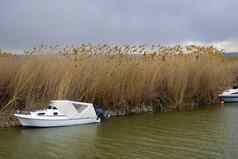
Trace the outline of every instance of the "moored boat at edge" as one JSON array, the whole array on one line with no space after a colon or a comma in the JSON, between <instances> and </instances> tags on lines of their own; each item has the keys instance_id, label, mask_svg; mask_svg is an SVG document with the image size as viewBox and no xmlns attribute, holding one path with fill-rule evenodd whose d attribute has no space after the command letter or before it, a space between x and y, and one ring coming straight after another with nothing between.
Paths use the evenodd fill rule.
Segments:
<instances>
[{"instance_id":1,"label":"moored boat at edge","mask_svg":"<svg viewBox=\"0 0 238 159\"><path fill-rule=\"evenodd\" d=\"M219 95L219 98L222 100L220 101L229 102L238 102L238 88L234 89L230 89L226 90L222 93Z\"/></svg>"}]
</instances>

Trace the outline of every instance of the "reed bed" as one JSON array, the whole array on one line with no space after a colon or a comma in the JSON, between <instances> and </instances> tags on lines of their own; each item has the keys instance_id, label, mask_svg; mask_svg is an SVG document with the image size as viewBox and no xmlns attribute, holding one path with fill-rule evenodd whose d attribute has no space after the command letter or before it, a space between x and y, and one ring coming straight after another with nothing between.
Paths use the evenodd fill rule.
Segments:
<instances>
[{"instance_id":1,"label":"reed bed","mask_svg":"<svg viewBox=\"0 0 238 159\"><path fill-rule=\"evenodd\" d=\"M114 110L122 110L129 114L133 109L143 107L153 107L159 110L169 110L173 109L177 110L188 109L216 102L218 93L233 84L238 66L236 62L230 62L225 59L222 52L212 47L190 46L184 47L180 46L170 47L153 46L149 47L143 46L90 45L89 44L78 47L68 47L64 48L52 47L43 47L36 49L28 50L25 55L12 56L8 57L0 57L0 98L1 102L6 104L10 102L6 107L0 107L0 111L20 109L39 109L38 105L34 107L31 103L41 103L53 99L68 99L94 103L102 106L107 109Z\"/></svg>"}]
</instances>

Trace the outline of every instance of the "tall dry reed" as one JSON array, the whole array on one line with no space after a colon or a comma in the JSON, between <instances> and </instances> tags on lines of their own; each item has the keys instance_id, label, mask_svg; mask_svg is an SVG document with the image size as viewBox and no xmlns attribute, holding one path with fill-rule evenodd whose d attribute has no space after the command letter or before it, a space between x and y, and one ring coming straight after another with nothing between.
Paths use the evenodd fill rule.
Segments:
<instances>
[{"instance_id":1,"label":"tall dry reed","mask_svg":"<svg viewBox=\"0 0 238 159\"><path fill-rule=\"evenodd\" d=\"M215 102L218 92L229 86L234 79L234 70L232 69L236 64L230 65L224 58L221 52L211 47L201 47L193 46L183 47L179 46L171 47L156 47L148 48L144 46L115 46L103 45L99 46L87 45L83 45L79 48L47 49L35 49L24 56L16 58L13 62L11 58L0 59L0 85L5 86L7 96L10 101L13 97L23 104L27 104L20 109L28 109L27 103L36 103L53 99L69 99L96 103L104 106L110 109L118 109L130 112L133 108L141 106L157 106L162 104L165 109L180 109L191 108L197 105L209 104Z\"/></svg>"}]
</instances>

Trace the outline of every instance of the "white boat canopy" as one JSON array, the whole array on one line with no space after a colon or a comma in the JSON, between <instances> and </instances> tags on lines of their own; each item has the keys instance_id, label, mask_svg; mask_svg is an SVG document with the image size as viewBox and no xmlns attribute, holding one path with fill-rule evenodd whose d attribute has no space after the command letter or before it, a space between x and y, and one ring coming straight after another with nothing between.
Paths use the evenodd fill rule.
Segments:
<instances>
[{"instance_id":1,"label":"white boat canopy","mask_svg":"<svg viewBox=\"0 0 238 159\"><path fill-rule=\"evenodd\" d=\"M55 107L62 113L67 116L71 118L97 118L97 116L94 108L92 103L88 103L72 101L68 100L52 100L49 105Z\"/></svg>"}]
</instances>

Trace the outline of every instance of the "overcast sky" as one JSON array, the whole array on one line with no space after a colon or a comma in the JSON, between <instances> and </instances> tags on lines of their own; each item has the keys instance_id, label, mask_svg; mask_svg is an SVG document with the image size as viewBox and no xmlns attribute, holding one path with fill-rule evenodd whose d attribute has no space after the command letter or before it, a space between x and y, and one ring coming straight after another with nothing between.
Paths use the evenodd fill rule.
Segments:
<instances>
[{"instance_id":1,"label":"overcast sky","mask_svg":"<svg viewBox=\"0 0 238 159\"><path fill-rule=\"evenodd\" d=\"M24 48L30 48L39 46L41 44L53 45L58 44L62 45L69 44L91 43L142 44L174 44L189 43L193 42L214 44L219 47L222 47L228 51L238 51L238 16L237 12L238 0L0 0L0 48L11 50L20 50Z\"/></svg>"}]
</instances>

